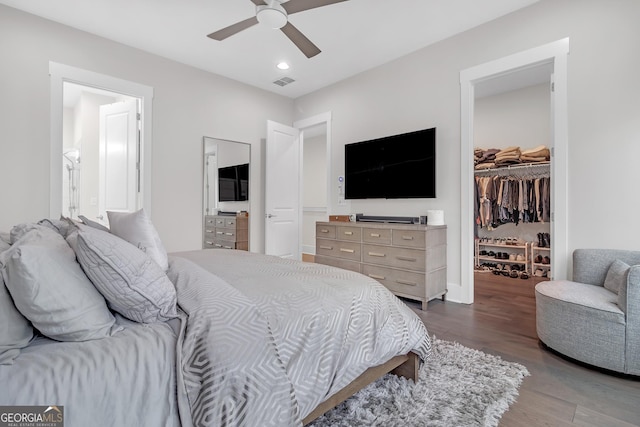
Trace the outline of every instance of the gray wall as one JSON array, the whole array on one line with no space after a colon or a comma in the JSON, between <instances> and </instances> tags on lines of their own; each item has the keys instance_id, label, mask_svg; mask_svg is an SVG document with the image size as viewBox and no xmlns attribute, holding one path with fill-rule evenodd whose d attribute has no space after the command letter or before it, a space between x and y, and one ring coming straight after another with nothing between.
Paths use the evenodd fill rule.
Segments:
<instances>
[{"instance_id":1,"label":"gray wall","mask_svg":"<svg viewBox=\"0 0 640 427\"><path fill-rule=\"evenodd\" d=\"M0 201L0 230L7 230L15 223L38 220L49 216L49 178L50 108L49 61L89 70L153 87L152 206L152 219L168 251L190 250L201 247L202 211L202 136L252 143L252 177L262 176L260 139L266 136L266 119L289 124L293 122L292 100L150 54L0 5L0 94ZM252 181L251 248L263 248L260 182Z\"/></svg>"},{"instance_id":2,"label":"gray wall","mask_svg":"<svg viewBox=\"0 0 640 427\"><path fill-rule=\"evenodd\" d=\"M411 54L392 62L297 99L295 103L296 119L326 111L332 111L333 171L336 176L344 172L344 143L437 126L437 200L350 202L350 206L342 207L334 200L329 212L363 212L368 214L411 215L423 214L427 209L443 209L448 227L448 279L453 300L461 293L460 285L460 93L459 74L461 70L568 37L570 41L570 54L568 58L569 181L568 245L570 250L581 247L639 248L640 223L637 219L640 203L635 187L640 180L640 169L637 165L640 153L640 78L640 26L636 23L640 12L640 2L636 0L544 0L531 6Z\"/></svg>"}]
</instances>

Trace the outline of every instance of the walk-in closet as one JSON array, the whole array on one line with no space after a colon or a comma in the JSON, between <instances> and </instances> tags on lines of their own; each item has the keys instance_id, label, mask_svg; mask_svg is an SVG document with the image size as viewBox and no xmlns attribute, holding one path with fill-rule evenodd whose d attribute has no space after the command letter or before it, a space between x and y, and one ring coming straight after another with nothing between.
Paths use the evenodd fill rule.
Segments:
<instances>
[{"instance_id":1,"label":"walk-in closet","mask_svg":"<svg viewBox=\"0 0 640 427\"><path fill-rule=\"evenodd\" d=\"M476 93L474 109L474 186L475 190L474 217L474 282L498 281L506 286L518 285L532 290L532 285L541 280L547 280L552 275L551 250L553 239L550 223L552 219L551 206L551 106L550 85L547 80L533 84Z\"/></svg>"}]
</instances>

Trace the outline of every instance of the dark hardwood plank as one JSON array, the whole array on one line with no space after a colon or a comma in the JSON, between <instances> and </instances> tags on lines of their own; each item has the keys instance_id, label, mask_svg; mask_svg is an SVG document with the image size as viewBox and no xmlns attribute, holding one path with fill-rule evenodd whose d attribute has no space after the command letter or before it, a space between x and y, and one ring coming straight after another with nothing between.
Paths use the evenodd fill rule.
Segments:
<instances>
[{"instance_id":1,"label":"dark hardwood plank","mask_svg":"<svg viewBox=\"0 0 640 427\"><path fill-rule=\"evenodd\" d=\"M441 339L459 342L464 345L525 365L532 374L523 381L518 400L502 418L500 426L514 427L527 426L640 426L640 379L615 376L571 362L545 349L538 341L535 326L535 284L543 278L534 277L526 280L494 275L490 273L475 273L475 303L470 305L434 300L428 303L428 311L422 311L418 303L404 300L424 321L430 333Z\"/></svg>"}]
</instances>

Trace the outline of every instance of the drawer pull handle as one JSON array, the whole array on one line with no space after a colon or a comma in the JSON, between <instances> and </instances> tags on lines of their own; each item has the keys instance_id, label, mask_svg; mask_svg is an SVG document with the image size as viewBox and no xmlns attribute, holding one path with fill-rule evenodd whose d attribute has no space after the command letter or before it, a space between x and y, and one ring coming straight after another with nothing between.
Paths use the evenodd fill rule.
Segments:
<instances>
[{"instance_id":1,"label":"drawer pull handle","mask_svg":"<svg viewBox=\"0 0 640 427\"><path fill-rule=\"evenodd\" d=\"M399 284L411 286L417 286L417 283L415 282L406 281L398 279L398 280L395 281Z\"/></svg>"},{"instance_id":2,"label":"drawer pull handle","mask_svg":"<svg viewBox=\"0 0 640 427\"><path fill-rule=\"evenodd\" d=\"M320 232L323 233L327 233L330 231L327 229L320 229Z\"/></svg>"},{"instance_id":3,"label":"drawer pull handle","mask_svg":"<svg viewBox=\"0 0 640 427\"><path fill-rule=\"evenodd\" d=\"M326 250L330 250L334 249L330 246L321 246L323 245L319 246L320 249Z\"/></svg>"},{"instance_id":4,"label":"drawer pull handle","mask_svg":"<svg viewBox=\"0 0 640 427\"><path fill-rule=\"evenodd\" d=\"M370 277L377 280L385 280L385 277L383 276L381 276L373 274L369 274L369 278Z\"/></svg>"},{"instance_id":5,"label":"drawer pull handle","mask_svg":"<svg viewBox=\"0 0 640 427\"><path fill-rule=\"evenodd\" d=\"M382 253L370 252L368 254L369 256L378 257L386 257L386 254Z\"/></svg>"},{"instance_id":6,"label":"drawer pull handle","mask_svg":"<svg viewBox=\"0 0 640 427\"><path fill-rule=\"evenodd\" d=\"M214 231L212 230L205 230L205 233L214 233Z\"/></svg>"},{"instance_id":7,"label":"drawer pull handle","mask_svg":"<svg viewBox=\"0 0 640 427\"><path fill-rule=\"evenodd\" d=\"M231 225L235 225L235 222L233 221L229 221L228 224Z\"/></svg>"},{"instance_id":8,"label":"drawer pull handle","mask_svg":"<svg viewBox=\"0 0 640 427\"><path fill-rule=\"evenodd\" d=\"M344 234L349 236L353 235L353 232L351 231L345 231Z\"/></svg>"},{"instance_id":9,"label":"drawer pull handle","mask_svg":"<svg viewBox=\"0 0 640 427\"><path fill-rule=\"evenodd\" d=\"M371 238L372 237L379 238L380 236L380 234L378 233L370 233Z\"/></svg>"},{"instance_id":10,"label":"drawer pull handle","mask_svg":"<svg viewBox=\"0 0 640 427\"><path fill-rule=\"evenodd\" d=\"M224 246L225 249L233 249L233 247L229 246Z\"/></svg>"},{"instance_id":11,"label":"drawer pull handle","mask_svg":"<svg viewBox=\"0 0 640 427\"><path fill-rule=\"evenodd\" d=\"M418 260L415 258L407 257L403 257L400 256L396 257L398 260L403 261L411 262L415 262Z\"/></svg>"},{"instance_id":12,"label":"drawer pull handle","mask_svg":"<svg viewBox=\"0 0 640 427\"><path fill-rule=\"evenodd\" d=\"M213 245L213 242L211 241L206 241L204 242L208 245Z\"/></svg>"},{"instance_id":13,"label":"drawer pull handle","mask_svg":"<svg viewBox=\"0 0 640 427\"><path fill-rule=\"evenodd\" d=\"M340 248L340 252L350 253L354 253L356 251L353 249Z\"/></svg>"},{"instance_id":14,"label":"drawer pull handle","mask_svg":"<svg viewBox=\"0 0 640 427\"><path fill-rule=\"evenodd\" d=\"M404 240L413 240L414 238L413 236L409 236L403 235L402 238Z\"/></svg>"},{"instance_id":15,"label":"drawer pull handle","mask_svg":"<svg viewBox=\"0 0 640 427\"><path fill-rule=\"evenodd\" d=\"M228 236L233 236L233 233L229 232L225 232L224 234Z\"/></svg>"},{"instance_id":16,"label":"drawer pull handle","mask_svg":"<svg viewBox=\"0 0 640 427\"><path fill-rule=\"evenodd\" d=\"M222 245L220 244L216 244L213 246L220 248L222 248Z\"/></svg>"},{"instance_id":17,"label":"drawer pull handle","mask_svg":"<svg viewBox=\"0 0 640 427\"><path fill-rule=\"evenodd\" d=\"M216 231L216 234L221 235L224 233L221 231Z\"/></svg>"}]
</instances>

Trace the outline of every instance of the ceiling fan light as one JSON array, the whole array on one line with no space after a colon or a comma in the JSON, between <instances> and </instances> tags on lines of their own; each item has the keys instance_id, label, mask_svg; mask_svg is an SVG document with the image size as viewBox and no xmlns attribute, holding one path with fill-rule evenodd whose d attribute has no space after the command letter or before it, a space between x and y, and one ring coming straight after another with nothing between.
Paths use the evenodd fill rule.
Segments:
<instances>
[{"instance_id":1,"label":"ceiling fan light","mask_svg":"<svg viewBox=\"0 0 640 427\"><path fill-rule=\"evenodd\" d=\"M266 6L259 6L257 12L257 18L258 22L273 29L279 29L283 27L287 22L287 15L285 11L280 9L276 7Z\"/></svg>"}]
</instances>

